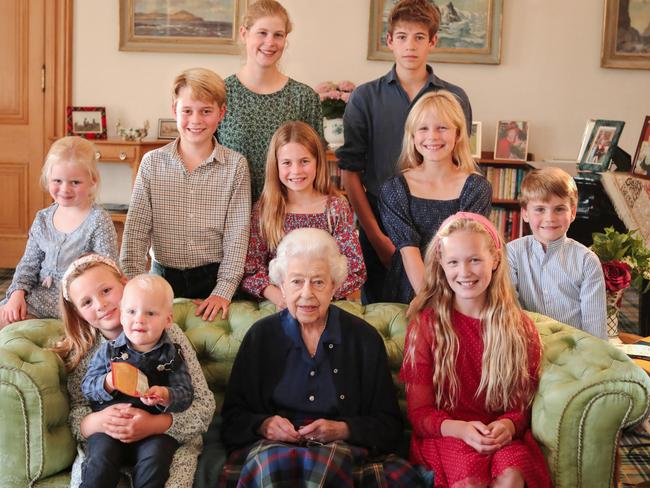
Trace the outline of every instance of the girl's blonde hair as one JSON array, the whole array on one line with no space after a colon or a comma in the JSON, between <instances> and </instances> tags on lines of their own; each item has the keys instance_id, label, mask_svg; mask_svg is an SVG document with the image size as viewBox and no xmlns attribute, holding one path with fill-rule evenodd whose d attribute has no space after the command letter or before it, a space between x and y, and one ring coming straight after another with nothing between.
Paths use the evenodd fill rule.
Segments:
<instances>
[{"instance_id":1,"label":"girl's blonde hair","mask_svg":"<svg viewBox=\"0 0 650 488\"><path fill-rule=\"evenodd\" d=\"M274 0L258 0L247 7L246 12L242 19L242 26L247 30L251 28L258 19L266 17L278 17L282 19L285 25L285 31L287 35L291 32L292 28L291 20L287 11L280 3Z\"/></svg>"},{"instance_id":2,"label":"girl's blonde hair","mask_svg":"<svg viewBox=\"0 0 650 488\"><path fill-rule=\"evenodd\" d=\"M454 293L447 280L441 261L444 250L444 239L456 232L467 231L479 234L485 241L497 264L487 289L486 303L480 317L484 347L481 369L481 380L475 396L485 393L485 406L489 411L496 412L525 407L531 403L534 394L533 383L529 370L528 345L532 331L527 327L514 295L510 279L503 241L496 231L493 238L484 225L476 220L461 217L449 219L447 224L443 224L427 249L425 256L425 278L423 287L414 300L409 317L414 319L412 328L409 334L409 345L405 358L415 367L415 346L420 330L425 327L433 327L433 384L436 408L452 409L458 404L459 382L455 368L459 352L459 342L452 320ZM431 321L423 320L420 312L429 306L434 312ZM499 250L495 242L495 237L500 244Z\"/></svg>"},{"instance_id":3,"label":"girl's blonde hair","mask_svg":"<svg viewBox=\"0 0 650 488\"><path fill-rule=\"evenodd\" d=\"M332 183L324 149L319 135L311 126L301 121L290 121L279 127L274 134L270 142L267 157L265 173L265 181L259 202L259 224L261 236L267 243L270 250L275 250L285 234L284 227L284 222L286 215L286 207L287 189L281 182L279 176L277 151L288 143L296 143L301 145L316 159L316 174L314 182L314 189L321 194L329 196L337 196L338 192Z\"/></svg>"},{"instance_id":4,"label":"girl's blonde hair","mask_svg":"<svg viewBox=\"0 0 650 488\"><path fill-rule=\"evenodd\" d=\"M88 270L98 266L102 266L114 275L117 280L121 282L124 277L118 270L117 266L113 267L100 261L88 261L74 268L62 285L59 298L59 306L64 327L65 337L51 349L61 357L68 372L74 370L98 339L100 332L81 317L77 309L71 300L64 298L69 295L69 285ZM63 286L67 287L64 291Z\"/></svg>"},{"instance_id":5,"label":"girl's blonde hair","mask_svg":"<svg viewBox=\"0 0 650 488\"><path fill-rule=\"evenodd\" d=\"M94 184L90 194L91 201L94 201L99 188L100 178L99 171L96 162L96 147L88 140L78 136L67 136L59 139L53 143L48 152L42 169L40 181L43 188L48 192L49 180L53 166L58 163L64 163L82 165L88 172L88 174Z\"/></svg>"},{"instance_id":6,"label":"girl's blonde hair","mask_svg":"<svg viewBox=\"0 0 650 488\"><path fill-rule=\"evenodd\" d=\"M414 136L418 126L429 111L435 111L437 117L451 129L456 129L456 142L452 154L453 163L463 172L480 174L479 168L471 155L467 126L463 110L455 95L445 89L425 94L417 101L409 113L405 125L401 153L398 160L398 167L403 171L420 166L423 162L423 156L415 149Z\"/></svg>"}]
</instances>

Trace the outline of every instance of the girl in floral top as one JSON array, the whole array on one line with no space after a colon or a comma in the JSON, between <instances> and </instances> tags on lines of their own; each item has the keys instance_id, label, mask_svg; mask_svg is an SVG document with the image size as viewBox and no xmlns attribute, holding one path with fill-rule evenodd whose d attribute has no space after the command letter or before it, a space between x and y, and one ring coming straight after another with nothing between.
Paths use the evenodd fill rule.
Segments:
<instances>
[{"instance_id":1,"label":"girl in floral top","mask_svg":"<svg viewBox=\"0 0 650 488\"><path fill-rule=\"evenodd\" d=\"M348 261L348 277L335 293L334 298L344 298L360 288L366 278L366 272L350 207L346 199L339 195L331 181L321 139L314 129L302 122L294 121L282 125L272 137L267 158L265 182L260 200L253 206L249 245L242 284L243 289L256 297L269 299L279 308L285 308L284 298L279 288L271 283L268 274L268 263L274 256L279 243L286 233L294 229L306 227L323 229L332 234Z\"/></svg>"},{"instance_id":2,"label":"girl in floral top","mask_svg":"<svg viewBox=\"0 0 650 488\"><path fill-rule=\"evenodd\" d=\"M247 7L240 31L240 38L244 45L246 56L246 62L239 72L225 79L227 94L227 111L217 131L217 138L221 144L244 155L249 162L252 187L252 198L255 202L260 196L264 182L264 167L269 143L275 130L287 121L300 120L310 124L322 137L322 117L319 98L313 89L288 77L277 68L283 54L292 25L287 12L281 4L274 0L259 0Z\"/></svg>"}]
</instances>

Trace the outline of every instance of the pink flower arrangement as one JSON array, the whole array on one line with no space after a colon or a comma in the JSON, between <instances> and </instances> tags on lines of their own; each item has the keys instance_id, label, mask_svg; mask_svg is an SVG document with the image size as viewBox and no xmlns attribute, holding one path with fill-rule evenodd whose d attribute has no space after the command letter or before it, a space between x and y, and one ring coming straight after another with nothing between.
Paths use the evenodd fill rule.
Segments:
<instances>
[{"instance_id":1,"label":"pink flower arrangement","mask_svg":"<svg viewBox=\"0 0 650 488\"><path fill-rule=\"evenodd\" d=\"M344 80L337 83L328 81L319 84L315 87L315 91L319 94L323 116L328 119L341 118L345 110L345 107L355 86L351 81Z\"/></svg>"}]
</instances>

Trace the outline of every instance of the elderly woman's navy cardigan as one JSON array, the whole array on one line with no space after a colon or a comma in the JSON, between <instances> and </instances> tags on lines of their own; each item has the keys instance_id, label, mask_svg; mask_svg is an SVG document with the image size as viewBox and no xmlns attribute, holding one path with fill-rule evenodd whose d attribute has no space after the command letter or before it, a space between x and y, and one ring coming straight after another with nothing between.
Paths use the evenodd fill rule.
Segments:
<instances>
[{"instance_id":1,"label":"elderly woman's navy cardigan","mask_svg":"<svg viewBox=\"0 0 650 488\"><path fill-rule=\"evenodd\" d=\"M339 418L333 420L346 421L350 434L347 443L368 448L375 453L395 452L400 442L403 426L395 389L388 366L386 351L382 338L374 328L361 319L330 304L328 320L338 320L341 325L341 345L332 349L326 347L332 368L336 368L339 372L333 375L338 401ZM276 313L257 322L248 330L238 351L229 380L222 411L222 440L229 451L251 444L260 439L257 429L266 418L280 413L272 402L272 395L284 372L287 354L292 344L282 329L280 315Z\"/></svg>"}]
</instances>

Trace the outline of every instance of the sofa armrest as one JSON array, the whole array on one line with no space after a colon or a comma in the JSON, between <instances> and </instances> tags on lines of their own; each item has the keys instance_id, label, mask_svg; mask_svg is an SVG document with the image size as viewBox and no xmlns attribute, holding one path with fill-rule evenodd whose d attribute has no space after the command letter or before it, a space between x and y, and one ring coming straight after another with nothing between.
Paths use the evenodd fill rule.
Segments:
<instances>
[{"instance_id":1,"label":"sofa armrest","mask_svg":"<svg viewBox=\"0 0 650 488\"><path fill-rule=\"evenodd\" d=\"M67 422L69 406L66 388L66 374L62 363L56 355L47 349L61 334L61 322L53 320L29 320L10 325L0 331L0 410L4 418L0 424L0 457L2 464L0 471L0 486L13 488L29 486L36 480L60 472L71 465L76 453L75 444Z\"/></svg>"},{"instance_id":2,"label":"sofa armrest","mask_svg":"<svg viewBox=\"0 0 650 488\"><path fill-rule=\"evenodd\" d=\"M556 488L612 486L615 474L615 456L621 429L640 421L646 415L649 406L650 378L624 354L607 342L541 315L530 313L540 333L544 347L544 354L539 388L532 407L532 430L546 457Z\"/></svg>"}]
</instances>

